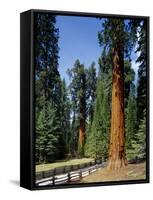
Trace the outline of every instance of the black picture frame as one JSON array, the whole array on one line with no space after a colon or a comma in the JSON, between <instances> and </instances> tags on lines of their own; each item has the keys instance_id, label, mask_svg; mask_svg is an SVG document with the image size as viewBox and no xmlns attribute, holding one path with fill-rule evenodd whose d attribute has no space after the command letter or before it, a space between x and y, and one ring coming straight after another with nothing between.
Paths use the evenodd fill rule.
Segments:
<instances>
[{"instance_id":1,"label":"black picture frame","mask_svg":"<svg viewBox=\"0 0 153 200\"><path fill-rule=\"evenodd\" d=\"M149 68L149 17L143 16L120 15L114 14L87 13L79 12L62 11L40 10L30 10L20 14L20 186L32 190L66 188L86 187L97 186L119 185L128 184L149 183L149 130ZM146 20L147 24L147 29L146 31L147 35L146 40L147 48L147 124L146 147L146 179L139 180L125 181L117 181L93 183L75 184L71 184L67 185L65 184L54 186L35 186L35 158L34 154L35 150L34 148L35 134L34 135L35 129L35 98L34 93L35 89L34 72L34 19L34 13L49 13L59 15L73 16L92 17L102 17L131 19L142 19Z\"/></svg>"}]
</instances>

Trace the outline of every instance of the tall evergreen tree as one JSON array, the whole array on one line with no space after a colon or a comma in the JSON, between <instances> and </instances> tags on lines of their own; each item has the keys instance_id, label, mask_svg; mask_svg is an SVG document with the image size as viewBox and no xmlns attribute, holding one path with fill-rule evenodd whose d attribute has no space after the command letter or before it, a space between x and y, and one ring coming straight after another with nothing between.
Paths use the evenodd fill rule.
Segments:
<instances>
[{"instance_id":1,"label":"tall evergreen tree","mask_svg":"<svg viewBox=\"0 0 153 200\"><path fill-rule=\"evenodd\" d=\"M126 109L128 105L128 101L130 93L130 88L134 86L132 86L133 84L133 82L135 78L135 73L131 65L131 62L127 60L124 60L124 105L125 109Z\"/></svg>"},{"instance_id":2,"label":"tall evergreen tree","mask_svg":"<svg viewBox=\"0 0 153 200\"><path fill-rule=\"evenodd\" d=\"M137 135L137 143L135 144L136 156L138 158L145 159L146 157L146 135L147 131L146 118L146 109L145 107L143 115L143 119L141 120L139 124L139 128L136 137Z\"/></svg>"},{"instance_id":3,"label":"tall evergreen tree","mask_svg":"<svg viewBox=\"0 0 153 200\"><path fill-rule=\"evenodd\" d=\"M63 153L66 154L70 153L70 144L71 140L70 125L71 127L70 122L70 111L71 113L70 108L71 110L70 99L68 97L68 88L67 88L65 79L64 78L62 82L61 95L61 118L60 118L62 130L61 129L62 133L62 137L61 139L62 141L60 142L63 142Z\"/></svg>"},{"instance_id":4,"label":"tall evergreen tree","mask_svg":"<svg viewBox=\"0 0 153 200\"><path fill-rule=\"evenodd\" d=\"M137 107L136 102L135 87L133 83L130 90L130 94L129 96L127 109L126 122L126 150L127 158L130 159L134 158L133 155L134 153L135 155L135 149L133 145L133 142L136 141L137 125Z\"/></svg>"},{"instance_id":5,"label":"tall evergreen tree","mask_svg":"<svg viewBox=\"0 0 153 200\"><path fill-rule=\"evenodd\" d=\"M139 19L140 20L131 20L131 25L134 37L137 45L136 46L136 51L135 51L138 55L138 57L136 61L139 65L138 72L138 79L137 94L137 98L138 110L137 108L138 114L137 112L138 121L141 121L143 118L143 114L146 107L147 95L147 56L147 45L146 47L147 42L146 41L147 37L146 33L147 27L147 22L144 18L143 20Z\"/></svg>"},{"instance_id":6,"label":"tall evergreen tree","mask_svg":"<svg viewBox=\"0 0 153 200\"><path fill-rule=\"evenodd\" d=\"M84 150L85 138L86 138L85 134L86 130L86 126L89 127L93 119L94 106L96 95L95 97L96 85L96 72L95 63L93 62L90 67L85 69L84 65L80 64L80 60L76 60L76 61L73 68L67 71L71 79L70 87L72 103L72 107L73 113L72 111L73 118L72 122L73 134L73 142L76 141L77 131L77 129L79 133L78 140L78 155L83 156L84 154Z\"/></svg>"},{"instance_id":7,"label":"tall evergreen tree","mask_svg":"<svg viewBox=\"0 0 153 200\"><path fill-rule=\"evenodd\" d=\"M84 153L85 134L86 118L86 76L85 69L83 64L82 63L81 65L79 60L76 60L73 68L69 70L68 71L69 75L72 80L70 84L70 88L72 97L72 101L74 101L74 104L76 107L75 111L76 110L78 115L79 121L79 130L78 153L81 157Z\"/></svg>"},{"instance_id":8,"label":"tall evergreen tree","mask_svg":"<svg viewBox=\"0 0 153 200\"><path fill-rule=\"evenodd\" d=\"M127 164L125 154L125 125L124 102L124 60L125 54L129 54L130 51L132 47L133 38L131 38L129 27L127 24L123 19L106 19L103 24L103 29L99 34L99 41L101 45L103 45L105 50L112 52L112 62L113 66L112 73L112 102L111 107L112 105L111 120L111 132L109 152L109 156L108 169L110 169L115 170L124 166Z\"/></svg>"},{"instance_id":9,"label":"tall evergreen tree","mask_svg":"<svg viewBox=\"0 0 153 200\"><path fill-rule=\"evenodd\" d=\"M146 41L147 37L146 33L147 27L147 22L144 18L143 20L136 20L138 21L132 20L131 25L135 39L137 43L136 47L136 52L138 55L137 61L135 61L139 64L138 73L137 92L137 113L138 129L135 140L133 142L133 146L134 152L133 157L144 158L145 158L146 150L146 117L147 97L147 45L146 47L147 42Z\"/></svg>"},{"instance_id":10,"label":"tall evergreen tree","mask_svg":"<svg viewBox=\"0 0 153 200\"><path fill-rule=\"evenodd\" d=\"M63 136L60 131L56 131L56 125L61 131L62 124L60 119L61 119L62 110L61 105L61 93L62 87L60 75L58 69L58 55L59 49L58 44L59 32L55 25L56 25L56 17L50 14L42 13L40 14L36 14L34 20L36 33L35 31L35 39L34 37L35 45L35 85L36 107L36 139L36 145L37 153L41 148L41 144L45 145L46 150L44 150L46 154L43 154L44 158L43 157L43 162L49 162L54 159L63 157L63 148L64 150ZM52 109L48 105L52 103L54 105L55 109L53 112L56 117L53 117L51 122L51 116L47 115L46 106L52 113ZM47 123L51 123L55 129L56 134L54 139L51 135L50 131L53 131ZM56 139L56 145L53 147L57 146L58 152L56 148L52 148L52 143L53 145ZM48 140L48 144L41 142L43 137L47 142ZM58 115L58 120L56 119ZM40 119L42 121L40 124ZM45 128L48 127L48 130Z\"/></svg>"},{"instance_id":11,"label":"tall evergreen tree","mask_svg":"<svg viewBox=\"0 0 153 200\"><path fill-rule=\"evenodd\" d=\"M138 76L138 81L137 94L138 112L138 120L143 120L145 116L143 116L144 110L146 109L147 95L147 64L146 41L146 21L144 20L142 21L141 21L138 27L138 35L137 33L138 41L138 47L136 51L136 52L140 54L136 62L139 63Z\"/></svg>"},{"instance_id":12,"label":"tall evergreen tree","mask_svg":"<svg viewBox=\"0 0 153 200\"><path fill-rule=\"evenodd\" d=\"M55 27L56 21L56 20L55 16L49 14L45 14L41 13L42 14L36 14L35 17L35 31L36 29L35 36L35 68L36 84L36 88L39 87L39 88L38 92L36 89L36 97L37 105L40 106L39 101L42 97L46 100L50 100L54 101L55 105L60 104L59 101L61 93L61 84L60 75L58 69L58 53L59 49L58 44L59 32L57 28Z\"/></svg>"},{"instance_id":13,"label":"tall evergreen tree","mask_svg":"<svg viewBox=\"0 0 153 200\"><path fill-rule=\"evenodd\" d=\"M101 77L99 77L97 81L96 98L94 113L92 124L88 131L87 132L87 138L85 148L85 155L97 159L101 159L105 160L107 158L108 146L108 136L109 118L108 97L104 92L104 83Z\"/></svg>"},{"instance_id":14,"label":"tall evergreen tree","mask_svg":"<svg viewBox=\"0 0 153 200\"><path fill-rule=\"evenodd\" d=\"M58 158L59 150L59 138L61 134L61 129L59 121L56 110L55 111L55 106L52 105L52 103L45 102L45 103L42 110L41 110L39 114L38 119L36 122L36 161L39 163L45 163L53 161L53 160Z\"/></svg>"},{"instance_id":15,"label":"tall evergreen tree","mask_svg":"<svg viewBox=\"0 0 153 200\"><path fill-rule=\"evenodd\" d=\"M110 54L105 51L102 51L102 53L98 61L99 63L99 69L97 81L96 86L96 95L95 93L96 98L95 102L93 119L92 124L89 124L89 128L87 130L87 136L85 148L85 155L93 157L97 159L98 158L105 160L107 160L106 159L108 155L108 142L110 126L110 114L111 106L110 108L111 102L110 104L111 98L111 63Z\"/></svg>"},{"instance_id":16,"label":"tall evergreen tree","mask_svg":"<svg viewBox=\"0 0 153 200\"><path fill-rule=\"evenodd\" d=\"M86 94L87 104L87 114L88 120L89 122L87 123L91 123L93 121L94 107L96 95L96 83L97 79L96 74L95 62L92 62L91 66L87 69L86 70L86 83L87 87L86 88L87 92L86 90L87 96Z\"/></svg>"}]
</instances>

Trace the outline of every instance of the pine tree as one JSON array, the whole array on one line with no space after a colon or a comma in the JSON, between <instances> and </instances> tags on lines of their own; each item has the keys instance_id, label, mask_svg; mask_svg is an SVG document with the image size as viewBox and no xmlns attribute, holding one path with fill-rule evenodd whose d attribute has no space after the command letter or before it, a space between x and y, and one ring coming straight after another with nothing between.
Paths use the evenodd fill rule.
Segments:
<instances>
[{"instance_id":1,"label":"pine tree","mask_svg":"<svg viewBox=\"0 0 153 200\"><path fill-rule=\"evenodd\" d=\"M138 79L137 94L137 98L138 110L137 108L138 114L137 112L138 121L142 120L143 118L144 109L146 108L146 104L147 98L146 96L147 92L146 93L147 87L147 50L146 41L147 37L146 33L147 27L147 22L144 18L143 20L139 19L140 20L132 20L131 23L131 27L133 31L133 36L135 40L137 45L135 46L137 47L135 52L138 54L138 57L136 61L139 65L138 72Z\"/></svg>"},{"instance_id":2,"label":"pine tree","mask_svg":"<svg viewBox=\"0 0 153 200\"><path fill-rule=\"evenodd\" d=\"M57 116L55 108L51 103L45 102L45 104L38 117L38 119L36 122L36 157L38 162L41 163L45 163L50 162L57 158L58 158L59 148L59 139L61 132L58 116Z\"/></svg>"},{"instance_id":3,"label":"pine tree","mask_svg":"<svg viewBox=\"0 0 153 200\"><path fill-rule=\"evenodd\" d=\"M134 136L131 140L131 146L128 151L129 156L129 160L130 159L137 161L137 159L145 159L146 157L146 116L144 112L144 118L139 122L139 126L137 131Z\"/></svg>"},{"instance_id":4,"label":"pine tree","mask_svg":"<svg viewBox=\"0 0 153 200\"><path fill-rule=\"evenodd\" d=\"M106 160L107 156L108 148L108 140L109 122L109 118L108 97L104 92L104 83L101 77L99 77L97 81L96 99L94 113L92 124L87 131L87 138L85 148L85 155L89 157L92 157L96 159L101 159Z\"/></svg>"},{"instance_id":5,"label":"pine tree","mask_svg":"<svg viewBox=\"0 0 153 200\"><path fill-rule=\"evenodd\" d=\"M136 141L137 125L137 107L136 102L135 87L133 83L130 90L130 93L128 101L126 122L126 149L127 159L129 159L129 160L134 158L135 150L133 146L134 141Z\"/></svg>"},{"instance_id":6,"label":"pine tree","mask_svg":"<svg viewBox=\"0 0 153 200\"><path fill-rule=\"evenodd\" d=\"M127 60L124 60L124 105L125 109L127 108L130 91L130 88L134 86L132 86L133 84L133 82L135 78L135 73L133 69L132 70L131 62Z\"/></svg>"},{"instance_id":7,"label":"pine tree","mask_svg":"<svg viewBox=\"0 0 153 200\"><path fill-rule=\"evenodd\" d=\"M147 36L146 34L147 26L147 22L144 18L143 20L132 20L131 25L133 32L134 37L137 43L137 47L136 52L137 53L139 54L138 58L136 62L139 64L138 73L138 77L137 96L137 114L138 126L138 130L136 134L136 138L133 142L133 147L135 151L134 157L137 158L145 158L146 140L146 116L147 96L147 53L146 40Z\"/></svg>"},{"instance_id":8,"label":"pine tree","mask_svg":"<svg viewBox=\"0 0 153 200\"><path fill-rule=\"evenodd\" d=\"M45 118L45 110L43 109L40 113L38 117L37 115L36 122L36 136L35 151L36 149L35 153L36 163L39 163L37 164L44 162L45 162L45 143L44 145L45 141L45 124L44 126ZM37 114L38 116L38 111Z\"/></svg>"},{"instance_id":9,"label":"pine tree","mask_svg":"<svg viewBox=\"0 0 153 200\"><path fill-rule=\"evenodd\" d=\"M138 47L136 51L137 52L140 54L136 62L139 63L138 76L138 81L137 94L138 112L138 119L139 121L143 120L144 117L143 114L146 107L147 97L147 64L146 41L146 21L144 20L142 21L141 21L138 27L139 31L139 34L137 34L138 40Z\"/></svg>"},{"instance_id":10,"label":"pine tree","mask_svg":"<svg viewBox=\"0 0 153 200\"><path fill-rule=\"evenodd\" d=\"M68 89L66 85L65 79L64 78L62 82L61 95L61 118L60 118L62 130L61 129L62 133L62 137L61 139L62 141L60 142L63 142L63 153L65 154L69 154L70 152L71 133L70 132L70 108L71 110L70 99L68 97Z\"/></svg>"},{"instance_id":11,"label":"pine tree","mask_svg":"<svg viewBox=\"0 0 153 200\"><path fill-rule=\"evenodd\" d=\"M140 122L138 131L137 136L138 140L137 144L135 148L136 148L136 154L138 158L145 159L146 157L146 132L147 134L146 129L146 109L144 109L143 118Z\"/></svg>"},{"instance_id":12,"label":"pine tree","mask_svg":"<svg viewBox=\"0 0 153 200\"><path fill-rule=\"evenodd\" d=\"M87 123L92 123L93 119L94 109L96 94L96 83L97 79L96 74L95 62L92 62L91 66L87 69L86 70L86 91L87 89L86 93L87 109L87 117L89 122Z\"/></svg>"},{"instance_id":13,"label":"pine tree","mask_svg":"<svg viewBox=\"0 0 153 200\"><path fill-rule=\"evenodd\" d=\"M38 105L40 104L40 100L42 97L46 100L52 100L57 106L57 107L61 104L59 103L61 92L61 84L60 75L58 69L58 53L59 49L58 44L59 32L57 28L55 27L56 21L56 17L50 14L46 14L40 13L42 14L37 14L36 13L34 22L35 24L35 29L36 31L34 40L35 42L35 63L36 95L36 100L37 106L41 107L43 105Z\"/></svg>"},{"instance_id":14,"label":"pine tree","mask_svg":"<svg viewBox=\"0 0 153 200\"><path fill-rule=\"evenodd\" d=\"M34 51L35 57L35 85L36 107L36 139L36 152L39 152L40 142L44 138L46 142L41 143L46 146L42 158L43 162L49 162L55 159L64 157L64 153L65 144L63 141L64 135L61 130L63 125L61 122L62 110L62 102L61 104L62 99L61 94L62 96L62 83L58 69L58 58L59 46L58 48L59 31L56 27L56 18L54 15L44 13L36 14L34 18L35 28L36 31L34 40L35 44L34 47L35 47ZM46 107L51 110L51 112L57 122L53 121L53 127L49 126L48 121L51 117L47 112ZM54 135L53 128L55 128L55 138L51 137ZM53 108L47 107L52 103ZM58 131L56 130L56 125L58 125ZM45 128L50 127L47 129ZM52 133L51 135L50 130Z\"/></svg>"}]
</instances>

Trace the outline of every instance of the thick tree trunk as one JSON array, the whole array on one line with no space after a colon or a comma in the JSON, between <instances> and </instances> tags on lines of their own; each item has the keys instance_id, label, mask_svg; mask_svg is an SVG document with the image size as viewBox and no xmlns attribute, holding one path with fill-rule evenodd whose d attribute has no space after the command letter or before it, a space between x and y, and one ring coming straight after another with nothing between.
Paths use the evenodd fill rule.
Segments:
<instances>
[{"instance_id":1,"label":"thick tree trunk","mask_svg":"<svg viewBox=\"0 0 153 200\"><path fill-rule=\"evenodd\" d=\"M124 66L123 55L119 47L118 49L114 49L113 61L112 88L112 103L111 122L111 133L109 151L108 169L111 170L116 170L120 168L125 166L127 164L126 160L125 151L125 125L124 106Z\"/></svg>"}]
</instances>

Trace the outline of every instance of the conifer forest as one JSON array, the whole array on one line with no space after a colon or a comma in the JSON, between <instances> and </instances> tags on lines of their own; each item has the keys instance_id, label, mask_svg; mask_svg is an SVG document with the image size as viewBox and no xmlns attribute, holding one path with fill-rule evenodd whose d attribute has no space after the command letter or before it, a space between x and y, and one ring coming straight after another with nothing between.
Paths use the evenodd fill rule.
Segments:
<instances>
[{"instance_id":1,"label":"conifer forest","mask_svg":"<svg viewBox=\"0 0 153 200\"><path fill-rule=\"evenodd\" d=\"M34 54L35 76L35 164L37 171L43 171L46 166L54 168L62 163L66 167L70 162L77 161L81 164L86 160L103 163L105 165L97 171L81 180L82 183L96 181L96 173L101 182L108 179L103 176L103 169L105 174L116 172L117 174L129 168L134 170L141 165L138 173L144 173L144 177L137 177L137 179L145 178L146 145L147 129L147 69L148 65L147 60L147 22L145 18L131 18L127 19L116 17L98 17L53 15L48 13L36 13L34 20ZM130 179L135 179L135 175Z\"/></svg>"}]
</instances>

